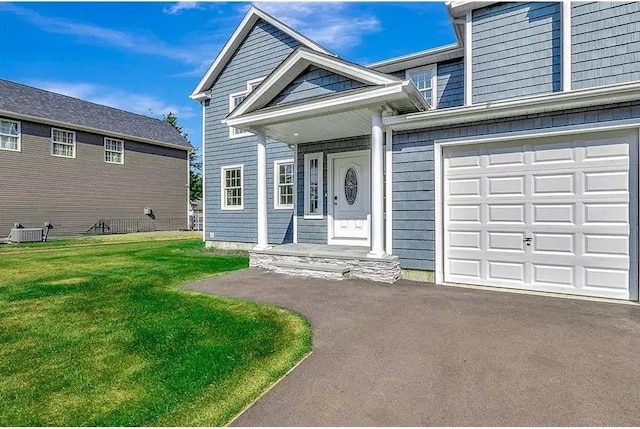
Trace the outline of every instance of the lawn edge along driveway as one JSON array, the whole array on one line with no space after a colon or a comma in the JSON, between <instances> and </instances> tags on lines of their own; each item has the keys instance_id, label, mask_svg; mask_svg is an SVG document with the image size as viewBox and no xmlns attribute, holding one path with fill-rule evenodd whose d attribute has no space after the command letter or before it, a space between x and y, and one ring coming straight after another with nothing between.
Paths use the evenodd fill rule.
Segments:
<instances>
[{"instance_id":1,"label":"lawn edge along driveway","mask_svg":"<svg viewBox=\"0 0 640 429\"><path fill-rule=\"evenodd\" d=\"M92 245L76 245L82 240L31 246L0 246L0 398L0 426L210 426L226 424L298 363L311 349L310 323L299 314L274 305L188 291L181 286L187 283L227 274L248 266L247 256L204 250L200 240L181 240L108 244L92 238Z\"/></svg>"}]
</instances>

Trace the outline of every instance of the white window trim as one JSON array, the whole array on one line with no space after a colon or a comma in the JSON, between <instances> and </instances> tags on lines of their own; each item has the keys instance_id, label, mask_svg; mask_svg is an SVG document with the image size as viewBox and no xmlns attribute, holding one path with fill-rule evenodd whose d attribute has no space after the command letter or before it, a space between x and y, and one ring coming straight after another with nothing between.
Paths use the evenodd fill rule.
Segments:
<instances>
[{"instance_id":1,"label":"white window trim","mask_svg":"<svg viewBox=\"0 0 640 429\"><path fill-rule=\"evenodd\" d=\"M77 132L59 128L53 128L52 126L51 131L51 155L55 157L65 158L70 159L76 159L76 152L77 142L76 133ZM58 155L54 154L54 149L53 151L54 145L54 131L59 131L67 133L71 133L73 136L73 156L69 157L70 156ZM60 145L60 142L55 142L55 143L59 143Z\"/></svg>"},{"instance_id":2,"label":"white window trim","mask_svg":"<svg viewBox=\"0 0 640 429\"><path fill-rule=\"evenodd\" d=\"M13 149L5 148L0 147L0 150L10 151L17 152L21 152L21 123L22 122L11 119L0 118L1 121L10 122L15 123L17 126L17 149ZM0 133L1 135L5 135L11 137L16 137L14 136Z\"/></svg>"},{"instance_id":3,"label":"white window trim","mask_svg":"<svg viewBox=\"0 0 640 429\"><path fill-rule=\"evenodd\" d=\"M323 171L323 159L324 155L323 152L318 152L314 153L309 153L304 155L304 219L323 219L324 215L323 206L324 206ZM318 168L319 176L318 185L319 207L319 213L309 213L310 191L309 193L310 175L309 161L312 159L318 159Z\"/></svg>"},{"instance_id":4,"label":"white window trim","mask_svg":"<svg viewBox=\"0 0 640 429\"><path fill-rule=\"evenodd\" d=\"M261 83L266 77L260 77L262 78L251 79L246 82L246 89L242 91L233 93L229 95L229 114L233 111L235 107L233 101L235 97L242 96L248 96L252 91L252 86ZM229 138L232 139L252 136L255 134L248 132L244 132L240 131L233 127L229 127Z\"/></svg>"},{"instance_id":5,"label":"white window trim","mask_svg":"<svg viewBox=\"0 0 640 429\"><path fill-rule=\"evenodd\" d=\"M411 81L411 75L417 73L429 70L431 73L431 87L432 99L429 103L431 107L429 109L437 109L438 101L437 75L437 64L436 63L427 65L415 68L409 69L405 71L405 78Z\"/></svg>"},{"instance_id":6,"label":"white window trim","mask_svg":"<svg viewBox=\"0 0 640 429\"><path fill-rule=\"evenodd\" d=\"M273 172L274 186L273 192L274 198L274 210L293 210L294 206L293 202L289 205L284 204L280 204L279 185L279 167L284 164L294 164L294 158L288 158L274 161L274 168ZM294 171L293 183L291 184L294 185L296 180L295 173ZM293 191L294 193L293 198L295 202L296 197L295 192L295 185Z\"/></svg>"},{"instance_id":7,"label":"white window trim","mask_svg":"<svg viewBox=\"0 0 640 429\"><path fill-rule=\"evenodd\" d=\"M124 157L125 159L125 144L124 140L120 139L117 139L109 137L104 137L104 162L106 163L123 165L125 162ZM121 162L119 162L107 161L106 156L107 150L106 146L107 142L107 140L116 141L121 143L122 145ZM109 150L109 152L117 152L115 151Z\"/></svg>"},{"instance_id":8,"label":"white window trim","mask_svg":"<svg viewBox=\"0 0 640 429\"><path fill-rule=\"evenodd\" d=\"M235 211L244 210L245 195L244 188L245 190L244 173L244 164L238 164L234 165L221 166L221 210L226 211ZM239 206L226 206L226 196L225 192L226 178L225 171L233 169L240 169L241 184L240 188L242 192L241 203Z\"/></svg>"}]
</instances>

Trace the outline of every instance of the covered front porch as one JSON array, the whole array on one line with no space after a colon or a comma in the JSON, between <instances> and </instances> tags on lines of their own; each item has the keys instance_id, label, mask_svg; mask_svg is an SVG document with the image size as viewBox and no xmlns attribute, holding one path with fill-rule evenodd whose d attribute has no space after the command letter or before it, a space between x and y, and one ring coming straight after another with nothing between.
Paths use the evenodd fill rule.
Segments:
<instances>
[{"instance_id":1,"label":"covered front porch","mask_svg":"<svg viewBox=\"0 0 640 429\"><path fill-rule=\"evenodd\" d=\"M367 69L324 54L299 49L270 74L223 122L229 126L256 134L257 145L257 244L251 254L251 264L283 272L313 274L317 277L334 278L356 277L388 282L399 279L400 268L396 257L390 255L385 245L385 147L390 148L391 133L383 129L383 116L425 110L430 107L413 83ZM293 244L272 247L268 242L268 227L267 138L290 145L294 152L293 177ZM391 176L386 183L391 186Z\"/></svg>"}]
</instances>

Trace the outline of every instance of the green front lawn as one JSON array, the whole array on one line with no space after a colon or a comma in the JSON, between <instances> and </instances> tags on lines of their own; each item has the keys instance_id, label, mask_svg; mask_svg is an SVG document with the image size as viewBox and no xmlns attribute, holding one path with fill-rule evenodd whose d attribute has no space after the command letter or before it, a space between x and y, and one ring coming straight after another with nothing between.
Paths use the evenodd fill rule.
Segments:
<instances>
[{"instance_id":1,"label":"green front lawn","mask_svg":"<svg viewBox=\"0 0 640 429\"><path fill-rule=\"evenodd\" d=\"M8 245L0 247L0 426L35 425L73 426L220 425L227 422L309 352L311 345L309 324L300 316L272 306L182 291L177 286L188 281L248 266L247 257L240 255L217 255L205 252L199 240L181 240L129 243L78 240L25 247Z\"/></svg>"}]
</instances>

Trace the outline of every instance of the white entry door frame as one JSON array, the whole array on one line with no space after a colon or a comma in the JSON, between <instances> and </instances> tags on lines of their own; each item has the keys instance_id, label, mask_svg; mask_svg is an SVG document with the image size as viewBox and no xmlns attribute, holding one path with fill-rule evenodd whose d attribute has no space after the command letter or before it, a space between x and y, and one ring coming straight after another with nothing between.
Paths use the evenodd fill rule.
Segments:
<instances>
[{"instance_id":1,"label":"white entry door frame","mask_svg":"<svg viewBox=\"0 0 640 429\"><path fill-rule=\"evenodd\" d=\"M327 209L328 232L327 243L331 245L337 245L370 246L371 240L371 193L370 150L362 150L346 152L327 154ZM353 195L349 198L346 194L344 183L346 171L353 170L350 174L358 181L352 191Z\"/></svg>"}]
</instances>

